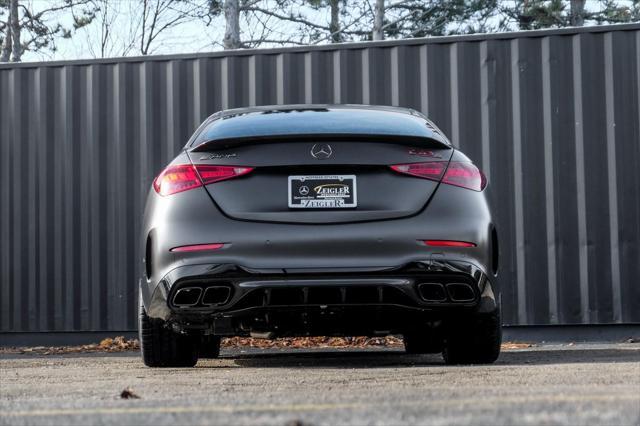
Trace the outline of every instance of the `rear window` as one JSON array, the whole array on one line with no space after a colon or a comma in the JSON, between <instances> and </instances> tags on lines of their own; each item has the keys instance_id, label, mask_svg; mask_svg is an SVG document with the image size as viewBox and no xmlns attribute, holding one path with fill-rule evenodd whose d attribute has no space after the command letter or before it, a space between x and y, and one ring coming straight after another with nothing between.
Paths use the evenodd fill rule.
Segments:
<instances>
[{"instance_id":1,"label":"rear window","mask_svg":"<svg viewBox=\"0 0 640 426\"><path fill-rule=\"evenodd\" d=\"M197 137L192 146L196 146L203 142L218 140L255 138L300 135L360 135L397 136L417 138L424 138L447 141L442 135L433 128L428 121L421 117L404 113L385 110L365 109L336 109L314 108L316 109L265 110L253 111L225 116L210 123Z\"/></svg>"}]
</instances>

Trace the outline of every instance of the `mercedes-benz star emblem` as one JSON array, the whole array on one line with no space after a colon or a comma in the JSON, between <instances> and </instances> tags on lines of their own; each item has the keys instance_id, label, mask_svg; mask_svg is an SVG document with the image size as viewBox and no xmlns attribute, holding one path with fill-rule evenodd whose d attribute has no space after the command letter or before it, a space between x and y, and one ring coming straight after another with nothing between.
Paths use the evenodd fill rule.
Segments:
<instances>
[{"instance_id":1,"label":"mercedes-benz star emblem","mask_svg":"<svg viewBox=\"0 0 640 426\"><path fill-rule=\"evenodd\" d=\"M320 160L327 159L332 155L332 147L328 144L314 144L311 150L311 155L315 158Z\"/></svg>"},{"instance_id":2,"label":"mercedes-benz star emblem","mask_svg":"<svg viewBox=\"0 0 640 426\"><path fill-rule=\"evenodd\" d=\"M299 188L299 193L303 196L304 196L308 195L309 191L309 188L306 186L302 186L300 187Z\"/></svg>"}]
</instances>

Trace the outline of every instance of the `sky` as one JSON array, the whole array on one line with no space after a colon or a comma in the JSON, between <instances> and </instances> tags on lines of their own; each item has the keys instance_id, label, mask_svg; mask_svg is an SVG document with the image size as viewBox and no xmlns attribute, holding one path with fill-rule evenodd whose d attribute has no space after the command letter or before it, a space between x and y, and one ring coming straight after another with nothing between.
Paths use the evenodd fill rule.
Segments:
<instances>
[{"instance_id":1,"label":"sky","mask_svg":"<svg viewBox=\"0 0 640 426\"><path fill-rule=\"evenodd\" d=\"M159 36L154 42L150 53L155 54L198 52L214 50L221 50L220 46L214 46L215 40L222 40L224 32L224 20L220 18L215 20L208 26L196 19L192 19L172 28ZM68 39L59 38L56 42L56 52L45 49L40 52L24 52L23 61L31 61L96 58L102 56L99 48L102 34L102 27L100 23L102 15L98 14L97 18L90 24L73 32L73 36ZM140 35L140 29L136 24L140 18L133 7L134 2L127 0L110 0L107 4L107 19L111 20L113 29L105 57L132 56L140 55L139 45L130 46L136 34ZM66 28L71 28L73 21L71 15L65 16L58 15L51 22L60 21ZM27 0L36 11L40 8L50 6L51 2L47 0Z\"/></svg>"},{"instance_id":2,"label":"sky","mask_svg":"<svg viewBox=\"0 0 640 426\"><path fill-rule=\"evenodd\" d=\"M140 19L138 9L132 7L135 3L131 0L94 0L102 3L102 13L89 25L73 32L73 36L68 39L59 38L56 42L56 51L44 50L40 52L24 52L23 61L63 60L72 59L88 59L102 56L99 47L102 34L101 20L106 12L107 19L111 21L113 29L104 57L133 56L141 55L138 44L131 46L131 42L140 32L138 23ZM223 50L221 44L224 33L224 20L221 16L213 19L208 26L200 19L190 19L160 35L153 44L150 54L164 54L206 52ZM62 0L20 0L33 10L38 11ZM302 12L315 21L327 23L329 19L328 13L314 11L306 7ZM249 32L259 27L256 23L241 21L241 29L245 32L242 38L250 38ZM65 16L55 16L51 22L59 21L66 27L72 27L72 17L68 12ZM277 28L281 33L293 32L294 24L278 23ZM600 0L587 0L586 9L597 10L601 5ZM632 0L620 0L620 2L631 6ZM208 0L189 0L195 2L205 2ZM263 47L274 47L273 43Z\"/></svg>"},{"instance_id":3,"label":"sky","mask_svg":"<svg viewBox=\"0 0 640 426\"><path fill-rule=\"evenodd\" d=\"M150 54L194 53L201 52L219 51L223 49L222 42L225 30L224 18L220 15L207 24L202 19L192 18L164 32L153 42ZM130 47L131 42L140 32L139 24L140 19L139 8L132 7L135 3L130 0L95 0L106 4L101 7L104 14L106 8L107 17L112 23L111 41L104 57L137 56L141 54L138 43ZM73 36L69 39L57 38L55 51L45 49L39 52L24 52L22 61L35 61L102 58L99 47L102 34L101 20L104 15L100 13L92 23L73 32ZM53 2L58 2L64 0L20 0L36 11L50 7ZM241 18L241 28L244 38L249 39L251 31L260 27ZM305 7L304 13L316 20L327 22L329 18L327 13L315 11ZM55 16L50 22L61 22L64 27L71 28L73 23L72 15L67 12L66 16L62 15ZM283 34L294 30L294 24L278 23L274 37L278 35L277 31ZM188 0L194 2L205 3L209 0ZM269 24L274 24L274 17Z\"/></svg>"}]
</instances>

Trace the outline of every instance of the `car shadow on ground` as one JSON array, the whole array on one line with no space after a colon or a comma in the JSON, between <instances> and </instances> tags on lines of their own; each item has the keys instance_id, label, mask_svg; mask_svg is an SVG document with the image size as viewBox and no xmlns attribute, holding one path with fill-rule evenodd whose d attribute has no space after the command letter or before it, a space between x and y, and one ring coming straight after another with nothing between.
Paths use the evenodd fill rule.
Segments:
<instances>
[{"instance_id":1,"label":"car shadow on ground","mask_svg":"<svg viewBox=\"0 0 640 426\"><path fill-rule=\"evenodd\" d=\"M306 351L300 350L278 351L267 351L244 353L222 353L222 359L233 360L238 367L269 368L342 368L346 369L355 368L395 368L425 366L445 366L441 354L415 355L410 355L401 350L383 350L377 351L369 350L363 351L331 349L324 351ZM598 349L574 348L557 348L552 349L536 348L513 351L503 351L499 359L494 365L500 366L511 365L535 365L583 363L640 362L640 348L636 346ZM204 360L197 365L203 368L218 367Z\"/></svg>"}]
</instances>

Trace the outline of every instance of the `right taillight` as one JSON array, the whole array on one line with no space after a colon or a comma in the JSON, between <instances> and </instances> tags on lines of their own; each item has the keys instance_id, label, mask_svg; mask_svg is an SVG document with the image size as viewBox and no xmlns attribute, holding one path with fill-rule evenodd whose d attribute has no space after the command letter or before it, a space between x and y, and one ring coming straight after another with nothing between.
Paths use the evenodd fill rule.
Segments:
<instances>
[{"instance_id":1,"label":"right taillight","mask_svg":"<svg viewBox=\"0 0 640 426\"><path fill-rule=\"evenodd\" d=\"M184 164L180 165L170 165L160 173L153 183L153 187L158 194L165 196L192 189L212 183L244 175L252 171L252 167L233 166L199 165Z\"/></svg>"},{"instance_id":2,"label":"right taillight","mask_svg":"<svg viewBox=\"0 0 640 426\"><path fill-rule=\"evenodd\" d=\"M426 162L424 163L413 163L394 165L390 166L394 171L405 174L436 181L477 191L481 191L486 187L487 181L485 176L473 163L460 162Z\"/></svg>"}]
</instances>

